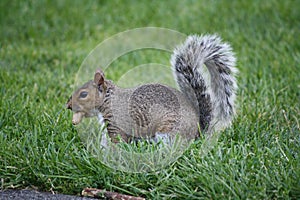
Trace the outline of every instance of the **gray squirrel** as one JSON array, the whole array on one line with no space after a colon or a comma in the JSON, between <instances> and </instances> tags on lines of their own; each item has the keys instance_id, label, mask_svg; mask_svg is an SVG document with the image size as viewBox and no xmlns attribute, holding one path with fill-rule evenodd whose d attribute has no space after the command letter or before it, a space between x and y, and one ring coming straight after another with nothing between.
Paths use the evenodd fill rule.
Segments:
<instances>
[{"instance_id":1,"label":"gray squirrel","mask_svg":"<svg viewBox=\"0 0 300 200\"><path fill-rule=\"evenodd\" d=\"M67 108L74 112L72 122L75 125L79 124L83 117L87 117L102 116L107 126L108 135L113 143L119 143L121 138L124 142L129 142L136 139L149 138L154 138L162 134L168 137L172 137L179 134L189 140L195 139L199 137L200 132L211 134L224 128L230 125L235 114L235 102L237 85L235 76L238 70L235 67L236 59L231 47L228 43L222 42L220 37L216 35L192 35L187 38L185 42L177 47L174 51L171 57L171 63L175 79L179 87L180 91L165 85L155 83L147 84L127 89L117 87L112 81L106 79L102 70L98 68L94 75L94 79L86 83L73 93L67 103Z\"/></svg>"}]
</instances>

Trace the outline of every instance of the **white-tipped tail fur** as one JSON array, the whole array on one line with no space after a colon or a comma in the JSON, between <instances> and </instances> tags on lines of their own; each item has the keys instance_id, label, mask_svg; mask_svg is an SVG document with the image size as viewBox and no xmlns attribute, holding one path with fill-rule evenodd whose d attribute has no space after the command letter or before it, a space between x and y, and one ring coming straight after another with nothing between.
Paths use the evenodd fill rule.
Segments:
<instances>
[{"instance_id":1,"label":"white-tipped tail fur","mask_svg":"<svg viewBox=\"0 0 300 200\"><path fill-rule=\"evenodd\" d=\"M186 41L180 46L176 48L172 56L171 61L175 77L180 89L187 97L195 107L199 114L199 122L202 130L210 133L224 128L230 125L235 113L235 101L237 86L235 75L238 71L235 67L236 59L229 44L222 42L220 38L216 35L208 35L200 36L194 35L188 37Z\"/></svg>"}]
</instances>

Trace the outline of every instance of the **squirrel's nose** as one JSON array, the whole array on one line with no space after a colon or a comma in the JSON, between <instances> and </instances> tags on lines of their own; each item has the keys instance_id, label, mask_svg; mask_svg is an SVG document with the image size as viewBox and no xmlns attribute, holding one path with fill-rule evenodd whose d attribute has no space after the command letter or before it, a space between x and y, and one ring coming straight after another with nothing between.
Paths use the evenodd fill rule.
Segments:
<instances>
[{"instance_id":1,"label":"squirrel's nose","mask_svg":"<svg viewBox=\"0 0 300 200\"><path fill-rule=\"evenodd\" d=\"M72 110L72 97L70 97L66 105L66 108Z\"/></svg>"},{"instance_id":2,"label":"squirrel's nose","mask_svg":"<svg viewBox=\"0 0 300 200\"><path fill-rule=\"evenodd\" d=\"M66 108L72 110L72 104L70 100L66 105Z\"/></svg>"}]
</instances>

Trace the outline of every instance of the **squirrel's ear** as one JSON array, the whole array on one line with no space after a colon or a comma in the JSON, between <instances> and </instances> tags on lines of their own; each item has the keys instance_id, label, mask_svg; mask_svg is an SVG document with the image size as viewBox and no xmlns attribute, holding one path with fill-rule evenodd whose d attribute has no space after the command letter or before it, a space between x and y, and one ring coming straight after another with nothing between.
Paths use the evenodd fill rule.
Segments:
<instances>
[{"instance_id":1,"label":"squirrel's ear","mask_svg":"<svg viewBox=\"0 0 300 200\"><path fill-rule=\"evenodd\" d=\"M104 74L102 70L101 69L97 69L94 76L94 83L99 86L102 85L103 85L104 81Z\"/></svg>"}]
</instances>

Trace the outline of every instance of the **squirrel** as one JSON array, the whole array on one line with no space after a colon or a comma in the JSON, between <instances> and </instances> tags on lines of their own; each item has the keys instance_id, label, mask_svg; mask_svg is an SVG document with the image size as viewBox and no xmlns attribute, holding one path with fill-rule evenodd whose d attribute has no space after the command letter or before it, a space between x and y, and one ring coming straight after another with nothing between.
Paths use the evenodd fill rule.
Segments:
<instances>
[{"instance_id":1,"label":"squirrel","mask_svg":"<svg viewBox=\"0 0 300 200\"><path fill-rule=\"evenodd\" d=\"M182 44L176 47L171 57L171 63L174 77L179 87L180 91L168 86L156 83L145 84L134 88L123 89L117 86L111 81L106 79L102 69L97 69L94 75L94 80L91 80L83 85L76 91L72 95L67 102L67 108L74 112L72 122L75 125L79 124L83 117L87 117L102 116L107 126L108 135L113 143L119 143L121 138L124 142L129 142L135 139L152 138L156 138L161 135L169 137L179 134L189 140L196 139L200 136L201 132L208 134L224 129L230 125L235 115L235 102L237 86L236 75L238 71L235 66L236 59L231 47L228 43L223 42L219 36L215 35L192 35L187 37L186 41Z\"/></svg>"}]
</instances>

